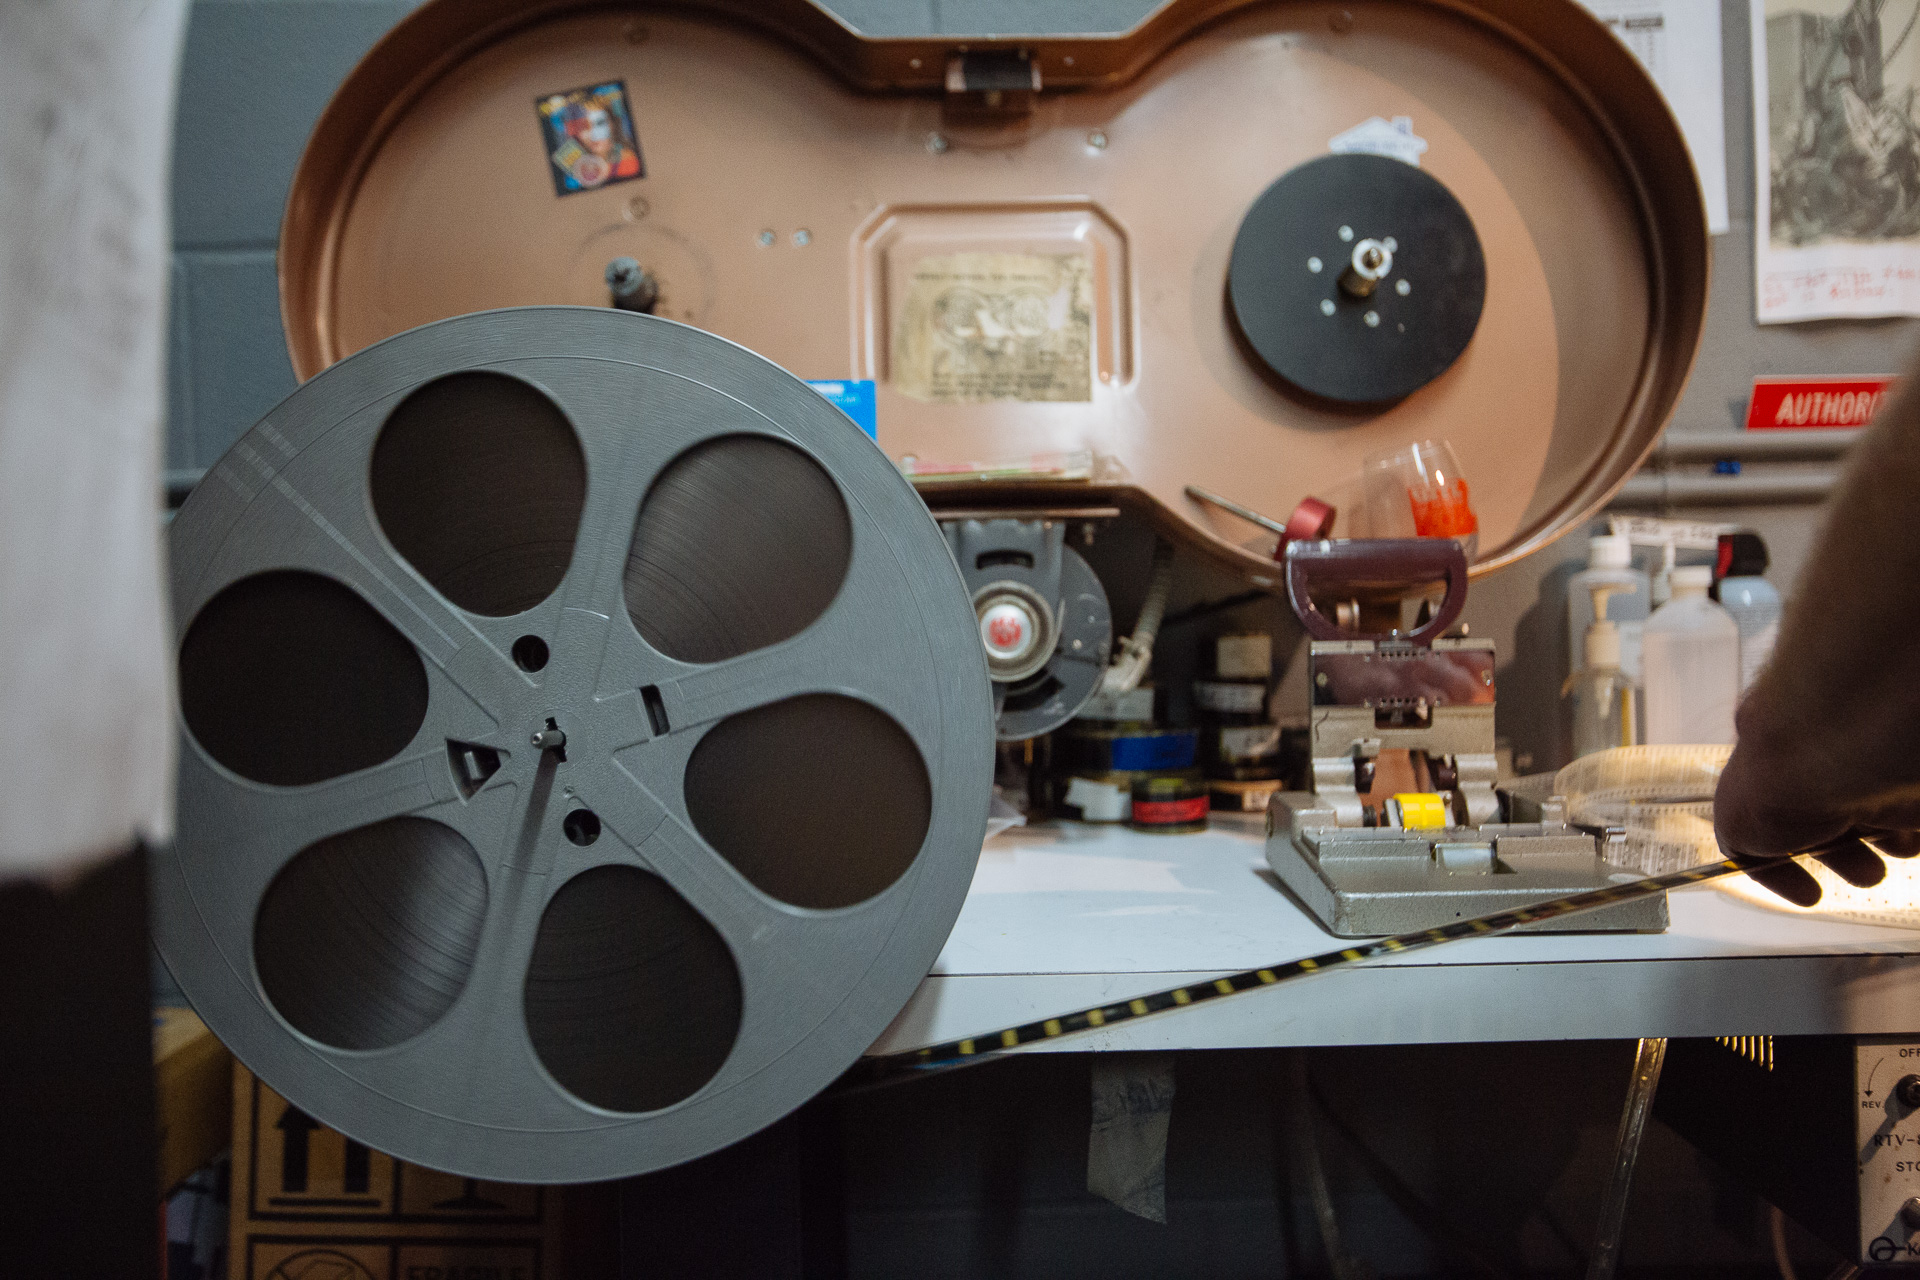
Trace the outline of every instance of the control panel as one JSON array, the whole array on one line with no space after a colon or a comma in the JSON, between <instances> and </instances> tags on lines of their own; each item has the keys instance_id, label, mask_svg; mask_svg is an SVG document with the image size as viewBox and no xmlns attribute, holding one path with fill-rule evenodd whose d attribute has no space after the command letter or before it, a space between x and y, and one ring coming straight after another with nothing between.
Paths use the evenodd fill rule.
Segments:
<instances>
[{"instance_id":1,"label":"control panel","mask_svg":"<svg viewBox=\"0 0 1920 1280\"><path fill-rule=\"evenodd\" d=\"M1859 1191L1859 1262L1881 1266L1909 1264L1920 1268L1920 1036L1860 1037L1855 1044L1854 1062Z\"/></svg>"}]
</instances>

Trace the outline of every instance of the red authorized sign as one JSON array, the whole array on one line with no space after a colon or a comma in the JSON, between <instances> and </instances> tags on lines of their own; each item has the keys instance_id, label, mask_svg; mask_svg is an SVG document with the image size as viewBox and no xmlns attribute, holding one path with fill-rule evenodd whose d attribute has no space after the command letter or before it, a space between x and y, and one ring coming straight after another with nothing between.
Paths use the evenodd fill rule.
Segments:
<instances>
[{"instance_id":1,"label":"red authorized sign","mask_svg":"<svg viewBox=\"0 0 1920 1280\"><path fill-rule=\"evenodd\" d=\"M1890 377L1864 377L1756 378L1745 424L1748 430L1765 429L1850 428L1867 426L1900 380Z\"/></svg>"}]
</instances>

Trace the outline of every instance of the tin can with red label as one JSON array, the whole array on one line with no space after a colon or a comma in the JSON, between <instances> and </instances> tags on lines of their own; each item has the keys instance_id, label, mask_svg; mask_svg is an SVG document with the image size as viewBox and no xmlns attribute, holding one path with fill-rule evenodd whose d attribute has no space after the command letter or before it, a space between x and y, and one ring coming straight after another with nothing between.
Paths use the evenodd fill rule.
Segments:
<instances>
[{"instance_id":1,"label":"tin can with red label","mask_svg":"<svg viewBox=\"0 0 1920 1280\"><path fill-rule=\"evenodd\" d=\"M1208 824L1209 798L1205 782L1189 778L1160 776L1138 780L1133 787L1130 826L1139 831L1170 834L1204 831Z\"/></svg>"}]
</instances>

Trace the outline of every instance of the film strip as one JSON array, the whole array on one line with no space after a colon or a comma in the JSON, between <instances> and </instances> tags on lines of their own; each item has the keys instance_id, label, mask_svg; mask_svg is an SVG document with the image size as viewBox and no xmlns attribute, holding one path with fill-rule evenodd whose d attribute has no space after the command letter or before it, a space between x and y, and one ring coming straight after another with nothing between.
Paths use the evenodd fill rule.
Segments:
<instances>
[{"instance_id":1,"label":"film strip","mask_svg":"<svg viewBox=\"0 0 1920 1280\"><path fill-rule=\"evenodd\" d=\"M1384 956L1401 954L1467 938L1497 934L1527 924L1554 919L1742 873L1748 865L1732 858L1413 933L1356 942L1345 948L1242 972L911 1051L862 1059L842 1079L842 1088L859 1089L916 1075L948 1070L995 1058L1022 1046L1115 1025L1355 965Z\"/></svg>"}]
</instances>

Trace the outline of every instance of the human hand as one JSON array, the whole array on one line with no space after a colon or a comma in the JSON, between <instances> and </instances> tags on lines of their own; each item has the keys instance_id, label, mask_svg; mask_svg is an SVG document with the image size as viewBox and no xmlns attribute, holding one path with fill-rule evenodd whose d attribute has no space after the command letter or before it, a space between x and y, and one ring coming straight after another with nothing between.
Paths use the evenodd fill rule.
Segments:
<instances>
[{"instance_id":1,"label":"human hand","mask_svg":"<svg viewBox=\"0 0 1920 1280\"><path fill-rule=\"evenodd\" d=\"M1790 735L1784 742L1750 731L1751 703L1741 709L1742 736L1720 778L1714 798L1715 833L1722 851L1746 865L1753 880L1795 905L1811 908L1823 897L1818 879L1792 858L1808 853L1855 887L1870 888L1886 879L1884 857L1909 858L1920 852L1920 813L1893 788L1879 804L1838 805L1820 794L1828 789L1808 782L1815 772Z\"/></svg>"},{"instance_id":2,"label":"human hand","mask_svg":"<svg viewBox=\"0 0 1920 1280\"><path fill-rule=\"evenodd\" d=\"M1881 857L1910 858L1920 853L1920 832L1880 830L1856 826L1841 837L1820 848L1804 850L1850 884L1865 889L1884 881L1887 869ZM1794 859L1795 854L1748 855L1729 850L1733 857L1747 866L1748 877L1796 906L1814 907L1823 896L1819 881Z\"/></svg>"}]
</instances>

